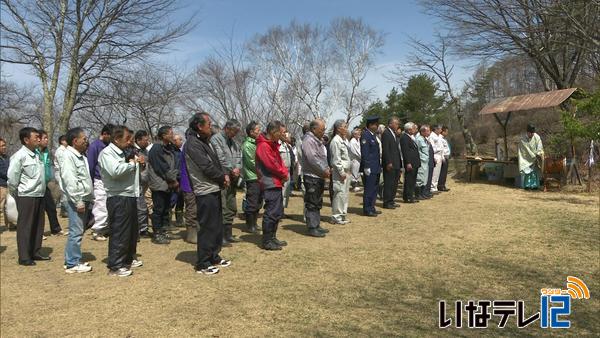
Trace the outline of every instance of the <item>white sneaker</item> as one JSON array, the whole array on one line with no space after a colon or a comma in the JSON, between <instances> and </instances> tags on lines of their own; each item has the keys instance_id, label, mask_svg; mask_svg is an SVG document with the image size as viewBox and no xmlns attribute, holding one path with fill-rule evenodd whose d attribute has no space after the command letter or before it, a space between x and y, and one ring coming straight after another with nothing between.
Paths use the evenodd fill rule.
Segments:
<instances>
[{"instance_id":1,"label":"white sneaker","mask_svg":"<svg viewBox=\"0 0 600 338\"><path fill-rule=\"evenodd\" d=\"M221 268L223 268L231 266L231 261L229 260L221 259L216 265Z\"/></svg>"},{"instance_id":2,"label":"white sneaker","mask_svg":"<svg viewBox=\"0 0 600 338\"><path fill-rule=\"evenodd\" d=\"M208 275L218 274L219 270L217 267L214 266L210 266L204 269L196 270L196 273Z\"/></svg>"},{"instance_id":3,"label":"white sneaker","mask_svg":"<svg viewBox=\"0 0 600 338\"><path fill-rule=\"evenodd\" d=\"M134 268L140 267L143 266L143 262L140 260L138 260L134 259L131 264L131 267Z\"/></svg>"},{"instance_id":4,"label":"white sneaker","mask_svg":"<svg viewBox=\"0 0 600 338\"><path fill-rule=\"evenodd\" d=\"M69 274L77 273L81 273L90 272L92 269L92 267L88 265L80 264L79 264L69 268L65 269L65 272Z\"/></svg>"},{"instance_id":5,"label":"white sneaker","mask_svg":"<svg viewBox=\"0 0 600 338\"><path fill-rule=\"evenodd\" d=\"M108 275L111 276L126 277L131 275L132 274L132 270L125 268L120 268L117 270L109 270Z\"/></svg>"},{"instance_id":6,"label":"white sneaker","mask_svg":"<svg viewBox=\"0 0 600 338\"><path fill-rule=\"evenodd\" d=\"M91 265L87 262L83 262L85 263L81 263L79 264L89 266ZM67 269L67 265L63 265L63 268L66 269Z\"/></svg>"},{"instance_id":7,"label":"white sneaker","mask_svg":"<svg viewBox=\"0 0 600 338\"><path fill-rule=\"evenodd\" d=\"M107 239L108 238L103 235L93 232L92 235L92 239L96 241L106 241Z\"/></svg>"}]
</instances>

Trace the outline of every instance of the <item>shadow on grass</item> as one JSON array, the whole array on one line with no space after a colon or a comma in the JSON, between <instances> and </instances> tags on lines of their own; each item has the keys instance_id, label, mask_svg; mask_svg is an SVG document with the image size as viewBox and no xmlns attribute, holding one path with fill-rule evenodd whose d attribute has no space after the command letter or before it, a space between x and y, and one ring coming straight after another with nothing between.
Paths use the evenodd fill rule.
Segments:
<instances>
[{"instance_id":1,"label":"shadow on grass","mask_svg":"<svg viewBox=\"0 0 600 338\"><path fill-rule=\"evenodd\" d=\"M7 247L8 246L0 246L0 254L4 252L5 250L6 252Z\"/></svg>"},{"instance_id":2,"label":"shadow on grass","mask_svg":"<svg viewBox=\"0 0 600 338\"><path fill-rule=\"evenodd\" d=\"M280 227L286 230L289 230L301 235L308 236L307 227L305 224L289 224L285 225L283 225Z\"/></svg>"},{"instance_id":3,"label":"shadow on grass","mask_svg":"<svg viewBox=\"0 0 600 338\"><path fill-rule=\"evenodd\" d=\"M583 205L597 205L598 201L596 200L584 200L573 197L560 196L552 197L538 198L540 197L537 193L533 193L526 196L530 199L535 199L536 202L564 202L572 204Z\"/></svg>"},{"instance_id":4,"label":"shadow on grass","mask_svg":"<svg viewBox=\"0 0 600 338\"><path fill-rule=\"evenodd\" d=\"M39 253L43 256L51 256L52 252L53 252L53 248L47 247L41 247Z\"/></svg>"},{"instance_id":5,"label":"shadow on grass","mask_svg":"<svg viewBox=\"0 0 600 338\"><path fill-rule=\"evenodd\" d=\"M92 262L97 260L96 256L89 252L83 252L81 261L88 262Z\"/></svg>"},{"instance_id":6,"label":"shadow on grass","mask_svg":"<svg viewBox=\"0 0 600 338\"><path fill-rule=\"evenodd\" d=\"M254 244L258 247L261 247L262 239L262 235L259 233L254 234L249 233L239 236L239 240L240 239L245 242Z\"/></svg>"},{"instance_id":7,"label":"shadow on grass","mask_svg":"<svg viewBox=\"0 0 600 338\"><path fill-rule=\"evenodd\" d=\"M195 265L197 258L197 251L193 250L195 251L183 251L177 254L175 258L178 261L189 264L195 266Z\"/></svg>"}]
</instances>

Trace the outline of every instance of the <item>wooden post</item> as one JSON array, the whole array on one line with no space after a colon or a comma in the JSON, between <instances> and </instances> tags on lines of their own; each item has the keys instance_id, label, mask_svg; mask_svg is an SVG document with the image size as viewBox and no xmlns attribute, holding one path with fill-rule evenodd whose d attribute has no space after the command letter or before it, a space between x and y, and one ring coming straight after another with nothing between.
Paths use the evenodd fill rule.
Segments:
<instances>
[{"instance_id":1,"label":"wooden post","mask_svg":"<svg viewBox=\"0 0 600 338\"><path fill-rule=\"evenodd\" d=\"M507 131L507 126L509 122L511 115L512 112L508 112L505 121L501 120L497 113L493 114L497 121L501 126L503 130L504 138L504 153L505 159L502 160L509 160L508 146Z\"/></svg>"}]
</instances>

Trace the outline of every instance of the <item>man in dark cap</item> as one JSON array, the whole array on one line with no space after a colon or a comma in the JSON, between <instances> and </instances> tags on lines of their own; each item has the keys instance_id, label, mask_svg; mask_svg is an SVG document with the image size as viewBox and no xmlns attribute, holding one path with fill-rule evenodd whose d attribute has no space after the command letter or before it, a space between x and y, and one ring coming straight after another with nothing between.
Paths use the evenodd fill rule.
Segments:
<instances>
[{"instance_id":1,"label":"man in dark cap","mask_svg":"<svg viewBox=\"0 0 600 338\"><path fill-rule=\"evenodd\" d=\"M366 120L366 126L361 136L361 163L360 170L364 176L364 186L365 188L363 196L363 211L365 216L373 217L377 216L378 213L375 208L379 178L381 172L380 153L379 143L378 142L375 135L377 131L379 123L379 117L368 117Z\"/></svg>"}]
</instances>

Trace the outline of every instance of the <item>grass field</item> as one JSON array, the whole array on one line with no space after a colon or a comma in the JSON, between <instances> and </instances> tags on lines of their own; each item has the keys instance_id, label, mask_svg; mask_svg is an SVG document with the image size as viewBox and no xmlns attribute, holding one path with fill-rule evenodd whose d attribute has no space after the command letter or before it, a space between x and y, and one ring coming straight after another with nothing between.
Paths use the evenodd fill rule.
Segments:
<instances>
[{"instance_id":1,"label":"grass field","mask_svg":"<svg viewBox=\"0 0 600 338\"><path fill-rule=\"evenodd\" d=\"M84 259L90 262L95 271L87 274L67 275L62 270L65 237L51 237L44 241L45 252L52 255L53 261L40 263L35 267L17 266L15 232L4 232L0 235L1 299L1 336L96 336L101 337L198 336L404 336L559 335L600 335L599 313L600 215L598 196L554 193L534 193L495 185L451 182L449 192L437 196L432 200L384 211L378 218L360 217L361 194L351 194L350 225L328 226L332 233L322 239L307 237L302 222L302 199L293 197L278 236L290 244L281 252L266 252L258 248L259 236L240 232L242 221L237 221L235 232L244 242L223 250L222 255L234 263L213 277L194 274L195 246L176 239L168 246L153 245L147 238L141 241L138 251L145 265L128 278L108 277L106 268L107 242L94 242L86 232L83 243ZM488 330L438 329L438 301L513 299L524 299L527 315L539 311L540 287L565 288L567 275L577 276L587 283L591 293L591 300L572 300L571 330L540 329L539 321L524 329L516 329L516 318L511 318L504 329L497 329L498 317L493 316ZM322 214L329 217L331 210L327 201Z\"/></svg>"}]
</instances>

